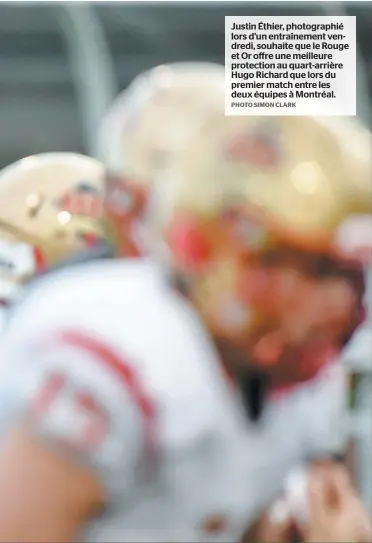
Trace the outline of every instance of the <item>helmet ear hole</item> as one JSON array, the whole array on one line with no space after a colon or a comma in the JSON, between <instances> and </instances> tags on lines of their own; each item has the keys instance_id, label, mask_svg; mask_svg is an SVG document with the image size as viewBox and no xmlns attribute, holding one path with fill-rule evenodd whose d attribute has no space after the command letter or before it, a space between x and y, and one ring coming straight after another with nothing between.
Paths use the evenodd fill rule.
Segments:
<instances>
[{"instance_id":1,"label":"helmet ear hole","mask_svg":"<svg viewBox=\"0 0 372 543\"><path fill-rule=\"evenodd\" d=\"M166 237L166 241L170 250L176 266L186 271L193 271L203 266L209 262L212 257L212 247L210 242L205 235L200 224L191 217L185 216L174 218L167 230Z\"/></svg>"}]
</instances>

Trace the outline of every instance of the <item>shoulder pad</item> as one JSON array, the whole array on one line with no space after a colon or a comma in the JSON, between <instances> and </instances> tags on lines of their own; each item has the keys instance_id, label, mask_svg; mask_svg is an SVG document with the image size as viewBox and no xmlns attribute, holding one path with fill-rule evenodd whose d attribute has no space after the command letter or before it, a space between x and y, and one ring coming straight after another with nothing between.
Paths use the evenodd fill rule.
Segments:
<instances>
[{"instance_id":1,"label":"shoulder pad","mask_svg":"<svg viewBox=\"0 0 372 543\"><path fill-rule=\"evenodd\" d=\"M42 275L44 275L56 270L63 269L70 266L74 265L78 265L89 262L104 259L109 259L114 258L114 254L113 247L110 245L105 243L101 243L97 246L89 249L78 253L69 258L64 260L56 266L49 269L45 271Z\"/></svg>"}]
</instances>

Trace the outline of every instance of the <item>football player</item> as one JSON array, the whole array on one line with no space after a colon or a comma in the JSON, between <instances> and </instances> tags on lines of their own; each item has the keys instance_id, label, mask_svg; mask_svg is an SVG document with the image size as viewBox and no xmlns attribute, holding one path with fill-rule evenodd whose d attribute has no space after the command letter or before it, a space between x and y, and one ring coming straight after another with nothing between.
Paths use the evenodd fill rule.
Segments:
<instances>
[{"instance_id":1,"label":"football player","mask_svg":"<svg viewBox=\"0 0 372 543\"><path fill-rule=\"evenodd\" d=\"M224 88L224 71L222 66L202 63L179 63L168 66L162 66L138 76L130 87L118 97L106 116L99 132L98 145L100 157L114 171L125 172L126 181L136 179L136 191L132 188L132 207L132 218L142 208L150 180L158 179L162 166L176 159L179 152L193 133L193 127L198 126L205 117L213 118L220 109ZM359 215L340 228L338 236L344 243L351 243L351 250L359 253L360 260L368 260L371 221L369 216ZM137 235L141 230L137 220L136 228L125 228L132 238L126 242L125 252L135 254L154 249L154 239L144 247L143 236ZM328 439L334 442L332 449L342 449L346 430L339 424L334 424L334 435ZM166 191L162 190L156 204L158 208L165 200L166 196L175 186L174 175L164 181L169 184ZM368 157L368 148L364 148L360 141L356 141L354 151ZM338 129L344 139L348 141L348 124L341 123ZM152 196L156 198L158 182L152 188ZM124 193L124 200L128 198L128 193Z\"/></svg>"},{"instance_id":2,"label":"football player","mask_svg":"<svg viewBox=\"0 0 372 543\"><path fill-rule=\"evenodd\" d=\"M94 159L74 153L46 153L25 158L3 169L0 173L0 332L2 332L11 314L11 306L22 293L22 287L49 268L60 264L64 259L72 257L77 252L94 245L102 239L102 198L103 166ZM12 394L5 392L0 401L0 422L6 420L8 410L12 402ZM3 359L0 365L0 376L8 369Z\"/></svg>"},{"instance_id":3,"label":"football player","mask_svg":"<svg viewBox=\"0 0 372 543\"><path fill-rule=\"evenodd\" d=\"M106 178L105 209L118 259L74 267L47 277L24 298L2 341L1 355L21 378L12 383L10 371L1 386L12 389L15 402L0 448L0 541L84 541L232 541L238 539L247 523L274 498L289 470L311 455L328 450L344 382L335 358L363 317L363 273L357 252L338 235L351 216L370 208L370 134L355 123L347 123L346 137L341 130L345 123L312 117L230 117L223 116L223 100L218 108L209 108L210 95L175 156L163 155L156 171L156 196L143 210L148 227L164 241L156 252L164 267L149 259L120 259L127 252L126 218L137 184L135 173L128 175L125 166ZM166 110L169 97L180 95L176 74L170 69L158 76L149 94ZM182 101L170 111L183 110Z\"/></svg>"}]
</instances>

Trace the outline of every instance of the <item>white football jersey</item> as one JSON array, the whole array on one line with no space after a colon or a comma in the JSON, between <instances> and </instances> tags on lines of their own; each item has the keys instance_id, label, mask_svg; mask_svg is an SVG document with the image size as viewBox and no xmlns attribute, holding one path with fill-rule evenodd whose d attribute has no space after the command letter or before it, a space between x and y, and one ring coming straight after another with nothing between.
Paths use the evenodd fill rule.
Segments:
<instances>
[{"instance_id":1,"label":"white football jersey","mask_svg":"<svg viewBox=\"0 0 372 543\"><path fill-rule=\"evenodd\" d=\"M308 455L332 447L335 421L340 415L343 393L341 366L331 366L315 379L269 401L259 424L248 421L238 391L226 380L213 345L193 309L169 284L163 271L148 260L93 262L52 274L34 286L11 319L4 335L0 354L6 368L0 379L0 399L11 392L12 401L2 431L26 418L36 433L59 445L61 453L91 466L103 483L107 493L107 507L100 517L89 523L81 537L81 541L140 541L167 542L236 541L250 521L275 497L290 469L303 462Z\"/></svg>"},{"instance_id":2,"label":"white football jersey","mask_svg":"<svg viewBox=\"0 0 372 543\"><path fill-rule=\"evenodd\" d=\"M37 268L37 264L35 256L35 249L27 243L6 241L0 239L0 335L6 323L8 313L8 309L11 304L15 302L21 291L21 278L34 275L38 272Z\"/></svg>"}]
</instances>

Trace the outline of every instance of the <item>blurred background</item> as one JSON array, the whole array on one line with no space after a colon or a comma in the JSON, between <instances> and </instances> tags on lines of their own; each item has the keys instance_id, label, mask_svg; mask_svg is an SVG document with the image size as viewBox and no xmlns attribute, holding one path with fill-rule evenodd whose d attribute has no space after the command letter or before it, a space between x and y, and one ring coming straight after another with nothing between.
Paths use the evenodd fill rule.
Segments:
<instances>
[{"instance_id":1,"label":"blurred background","mask_svg":"<svg viewBox=\"0 0 372 543\"><path fill-rule=\"evenodd\" d=\"M0 9L0 166L31 153L58 150L93 151L94 131L105 110L118 89L124 89L136 74L156 64L181 60L195 60L224 61L224 15L295 15L348 14L357 16L359 55L359 114L367 119L372 86L372 4L367 2L138 2L100 3L58 2L2 2Z\"/></svg>"},{"instance_id":2,"label":"blurred background","mask_svg":"<svg viewBox=\"0 0 372 543\"><path fill-rule=\"evenodd\" d=\"M155 2L126 2L119 3L44 2L40 3L0 2L0 167L29 154L50 151L78 151L94 154L97 127L103 115L118 91L124 89L137 74L157 64L185 60L224 61L224 15L355 15L357 19L358 56L357 105L358 114L367 124L371 123L370 105L372 90L372 3L368 2ZM350 420L345 421L355 441L355 455L359 485L367 504L372 508L372 381L371 324L369 323L361 332L345 356L345 361L353 370L350 406Z\"/></svg>"}]
</instances>

